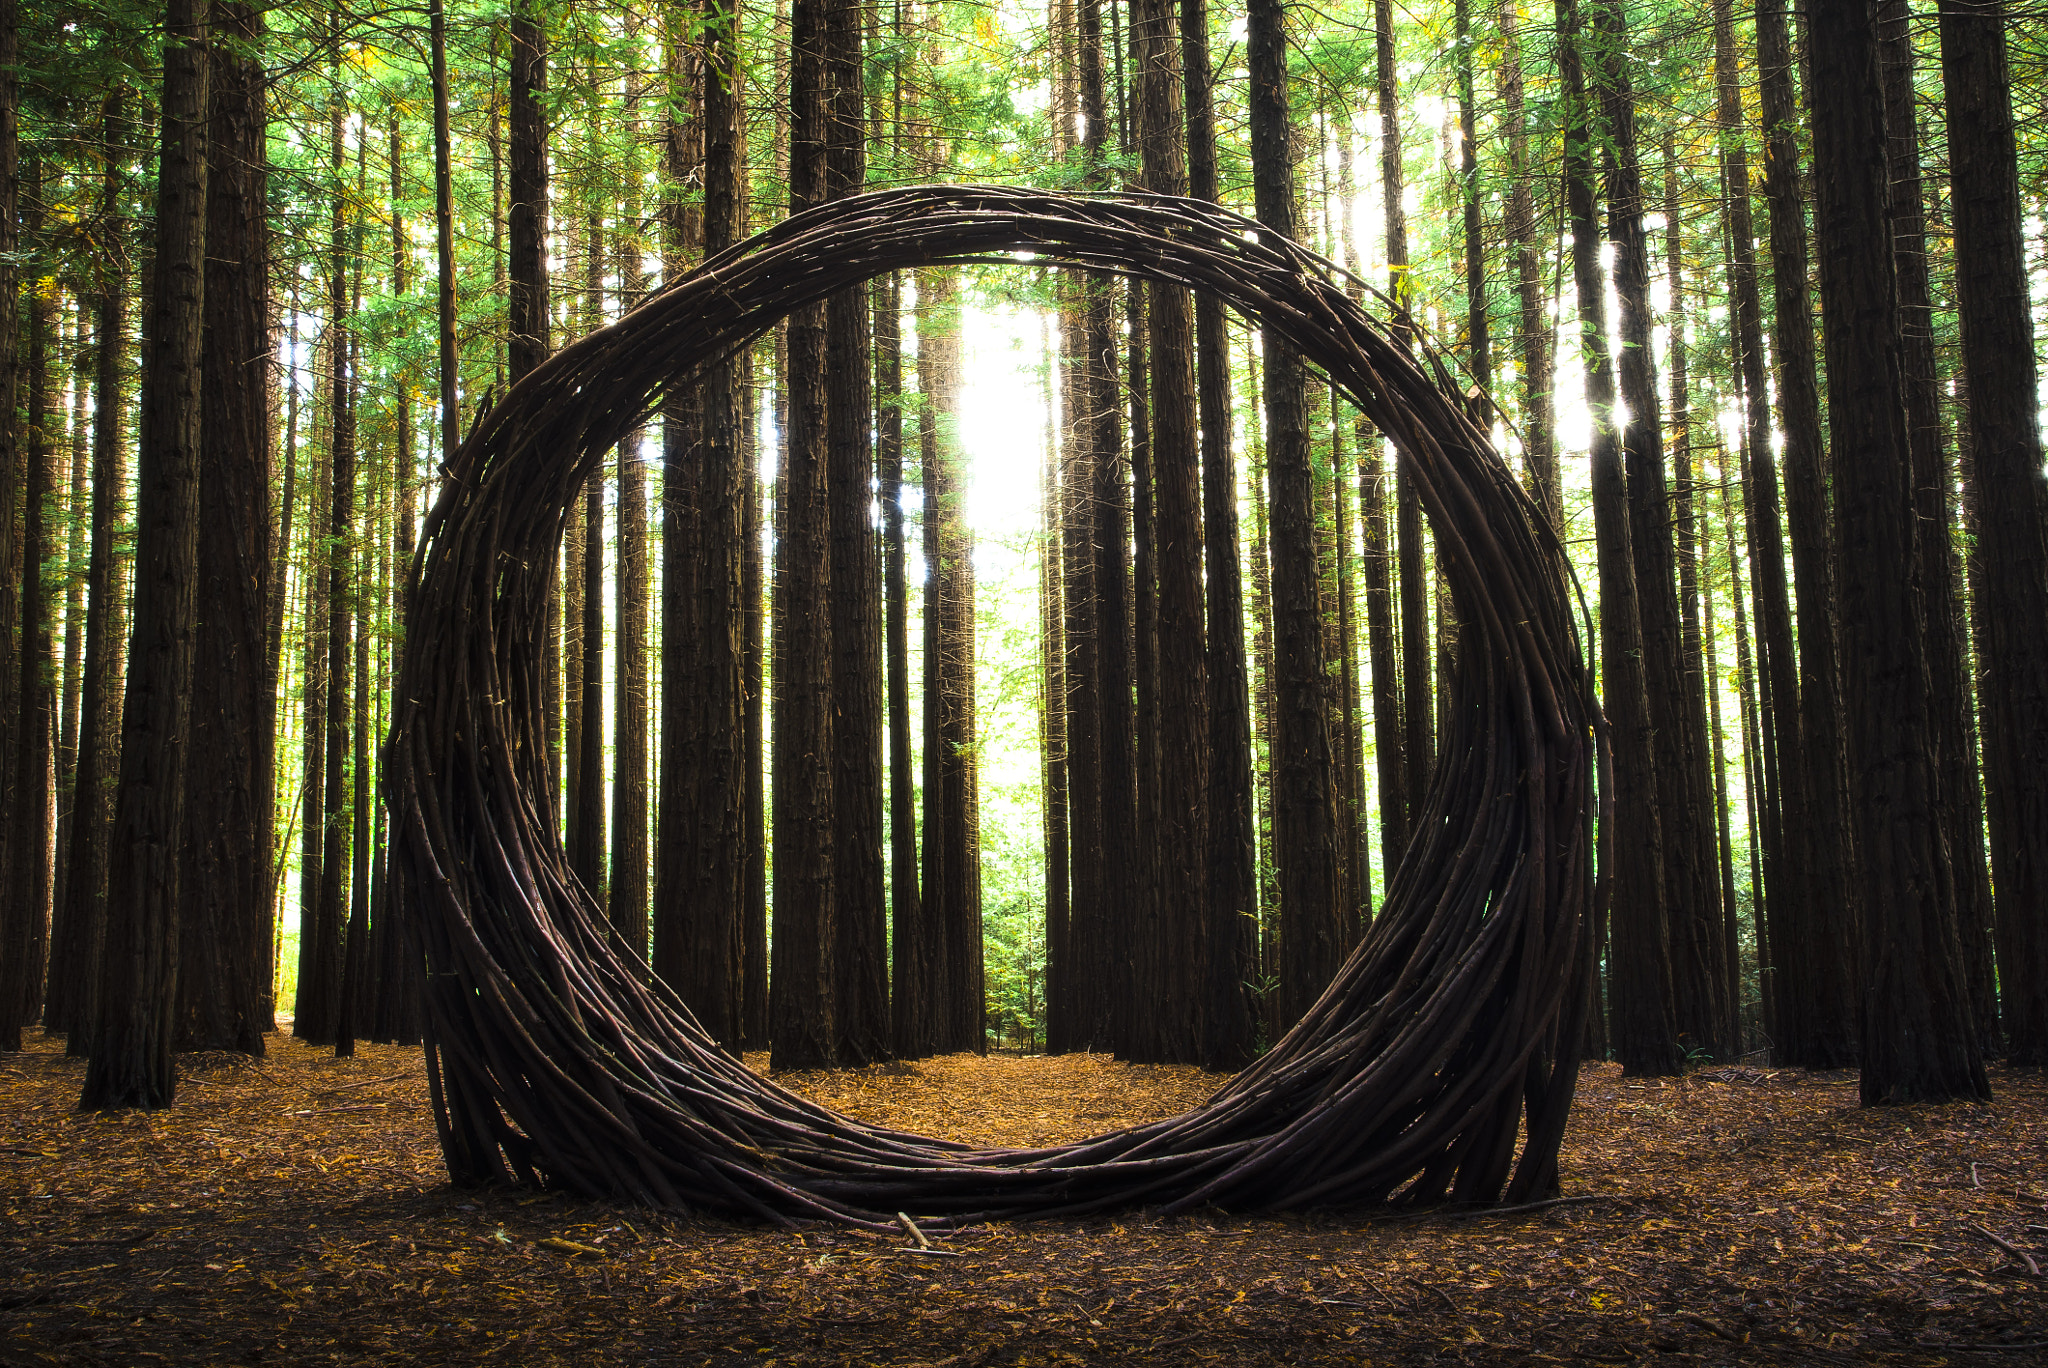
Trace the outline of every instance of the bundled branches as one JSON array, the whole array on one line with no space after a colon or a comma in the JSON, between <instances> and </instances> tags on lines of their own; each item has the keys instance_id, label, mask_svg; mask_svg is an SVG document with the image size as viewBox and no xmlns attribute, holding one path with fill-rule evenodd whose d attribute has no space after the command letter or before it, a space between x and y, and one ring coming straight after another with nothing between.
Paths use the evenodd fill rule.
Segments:
<instances>
[{"instance_id":1,"label":"bundled branches","mask_svg":"<svg viewBox=\"0 0 2048 1368\"><path fill-rule=\"evenodd\" d=\"M1591 914L1606 889L1595 873L1595 803L1605 749L1562 555L1541 517L1477 427L1434 354L1415 355L1348 295L1336 267L1241 217L1195 200L1139 195L1076 197L1005 188L942 186L888 191L830 202L715 257L622 320L553 355L513 388L454 455L412 572L407 641L386 765L412 935L426 962L430 1081L442 1145L456 1181L535 1184L668 1207L784 1221L826 1218L882 1230L899 1211L941 1222L1073 1214L1138 1203L1259 1209L1391 1201L1523 1201L1552 1192L1588 998ZM801 1100L720 1051L670 989L618 949L558 842L543 740L542 639L549 574L568 508L596 463L698 369L747 345L789 312L895 268L1019 258L1189 287L1218 297L1317 364L1394 444L1430 518L1463 635L1436 775L1381 915L1319 1000L1271 1051L1186 1115L1045 1150L982 1150L868 1126Z\"/></svg>"}]
</instances>

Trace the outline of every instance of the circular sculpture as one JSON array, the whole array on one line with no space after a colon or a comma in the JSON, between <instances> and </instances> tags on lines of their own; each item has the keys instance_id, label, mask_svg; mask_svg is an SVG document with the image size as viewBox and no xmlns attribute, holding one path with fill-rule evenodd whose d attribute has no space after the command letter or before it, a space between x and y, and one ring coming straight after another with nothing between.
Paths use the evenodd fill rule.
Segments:
<instances>
[{"instance_id":1,"label":"circular sculpture","mask_svg":"<svg viewBox=\"0 0 2048 1368\"><path fill-rule=\"evenodd\" d=\"M1595 797L1605 749L1562 553L1432 354L1424 367L1347 293L1334 266L1239 216L1197 201L1145 196L1074 197L1003 188L939 185L864 195L808 211L713 259L618 322L558 352L491 408L452 460L412 571L406 645L386 766L410 932L427 965L427 1061L440 1140L456 1181L538 1184L661 1207L782 1221L823 1218L881 1228L899 1211L940 1222L1065 1215L1137 1203L1258 1209L1381 1202L1522 1200L1552 1192L1588 999L1593 920L1606 888L1595 876ZM1333 982L1295 1028L1196 1111L1087 1141L1040 1150L983 1150L869 1126L801 1100L719 1050L669 988L613 947L603 916L571 875L552 820L542 743L542 627L553 559L571 500L600 460L698 366L748 345L790 312L891 269L1017 260L1023 259L1209 291L1319 366L1393 443L1429 517L1463 632L1427 805L1378 916Z\"/></svg>"}]
</instances>

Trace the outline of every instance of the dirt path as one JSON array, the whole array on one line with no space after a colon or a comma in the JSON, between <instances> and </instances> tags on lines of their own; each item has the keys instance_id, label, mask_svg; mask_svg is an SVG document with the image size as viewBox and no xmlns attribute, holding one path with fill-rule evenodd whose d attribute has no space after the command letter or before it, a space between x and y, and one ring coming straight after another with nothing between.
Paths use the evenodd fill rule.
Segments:
<instances>
[{"instance_id":1,"label":"dirt path","mask_svg":"<svg viewBox=\"0 0 2048 1368\"><path fill-rule=\"evenodd\" d=\"M2048 1362L2048 1285L2025 1261L2048 1273L2048 1086L2037 1072L1994 1072L1994 1105L1860 1111L1852 1078L1788 1073L1638 1087L1609 1067L1589 1070L1564 1156L1567 1204L1515 1215L1393 1217L1378 1211L1247 1218L1215 1213L1163 1223L1138 1210L1110 1220L970 1228L940 1241L951 1256L897 1253L894 1242L832 1229L769 1231L534 1194L455 1191L442 1175L417 1051L370 1046L344 1062L281 1038L266 1062L189 1057L177 1108L154 1115L80 1116L72 1111L83 1069L47 1041L0 1061L0 1362L11 1364L320 1363L723 1364L1470 1363L1546 1362L2028 1364ZM1072 1139L1197 1104L1218 1080L1194 1070L1127 1067L1096 1057L1027 1059L958 1057L795 1080L822 1101L889 1124L993 1144Z\"/></svg>"}]
</instances>

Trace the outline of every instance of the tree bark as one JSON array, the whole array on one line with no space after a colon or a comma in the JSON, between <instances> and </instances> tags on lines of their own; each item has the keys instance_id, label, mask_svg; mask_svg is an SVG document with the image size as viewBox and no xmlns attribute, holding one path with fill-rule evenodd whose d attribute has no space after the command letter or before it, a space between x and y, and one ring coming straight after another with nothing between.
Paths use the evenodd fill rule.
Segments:
<instances>
[{"instance_id":1,"label":"tree bark","mask_svg":"<svg viewBox=\"0 0 2048 1368\"><path fill-rule=\"evenodd\" d=\"M7 841L5 943L0 969L0 1053L19 1050L22 1030L41 1015L48 957L53 879L55 668L54 614L44 566L53 551L59 390L52 377L59 328L57 282L47 276L29 286L26 337L26 447L21 504L20 671L14 759L15 792ZM42 156L31 156L22 176L27 194L22 224L26 238L41 241L46 194Z\"/></svg>"},{"instance_id":2,"label":"tree bark","mask_svg":"<svg viewBox=\"0 0 2048 1368\"><path fill-rule=\"evenodd\" d=\"M651 703L648 672L649 592L647 473L644 427L630 432L617 449L618 478L614 750L607 910L612 929L628 953L644 961L649 958L649 776ZM648 288L641 247L632 235L621 233L616 240L617 268L627 309L638 305ZM641 221L640 164L637 153L631 157L623 213L628 225ZM628 75L625 122L637 133L641 130L639 77Z\"/></svg>"},{"instance_id":3,"label":"tree bark","mask_svg":"<svg viewBox=\"0 0 2048 1368\"><path fill-rule=\"evenodd\" d=\"M1984 819L1975 764L1971 686L1958 591L1936 354L1914 80L1915 61L1904 0L1883 0L1879 7L1880 68L1884 85L1901 336L1916 545L1921 565L1920 593L1931 689L1929 705L1935 731L1938 815L1973 1022L1986 1055L1999 1053L1991 880L1983 837Z\"/></svg>"},{"instance_id":4,"label":"tree bark","mask_svg":"<svg viewBox=\"0 0 2048 1368\"><path fill-rule=\"evenodd\" d=\"M1313 536L1314 496L1307 422L1306 383L1301 361L1269 334L1265 370L1266 463L1272 530L1269 539L1274 648L1274 852L1280 880L1280 1002L1275 1025L1282 1031L1298 1021L1324 989L1337 966L1341 937L1337 914L1337 858L1324 657ZM1297 236L1286 72L1287 26L1284 0L1260 0L1248 10L1254 192L1258 221L1281 237Z\"/></svg>"},{"instance_id":5,"label":"tree bark","mask_svg":"<svg viewBox=\"0 0 2048 1368\"><path fill-rule=\"evenodd\" d=\"M19 221L19 69L20 55L18 0L0 0L0 411L13 416L19 411L20 318ZM19 695L19 578L15 568L22 552L11 500L24 481L24 426L12 421L0 424L0 488L9 491L8 515L0 517L0 887L6 887L14 852L15 810L21 796L14 771ZM13 916L0 915L0 955L10 956L0 963L0 1004L9 1003L25 993L29 972L24 959L15 959L7 947L27 940L13 936ZM12 1018L11 1008L0 1006L0 1033Z\"/></svg>"},{"instance_id":6,"label":"tree bark","mask_svg":"<svg viewBox=\"0 0 2048 1368\"><path fill-rule=\"evenodd\" d=\"M834 722L830 615L832 561L827 469L826 312L823 305L800 309L788 322L788 362L783 381L790 391L784 467L777 484L781 526L776 541L777 698L774 713L774 863L771 1061L775 1070L826 1067L838 1063L837 916L835 897ZM827 198L828 0L797 0L792 7L790 77L790 208L795 213Z\"/></svg>"},{"instance_id":7,"label":"tree bark","mask_svg":"<svg viewBox=\"0 0 2048 1368\"><path fill-rule=\"evenodd\" d=\"M1858 572L1841 582L1841 630L1859 876L1854 886L1863 910L1862 1099L1866 1105L1990 1096L1971 1026L1937 828L1934 747L1917 579L1920 569L1912 520L1911 465L1904 406L1885 120L1873 0L1816 0L1812 16L1811 99L1823 330L1829 381L1829 418L1836 449L1836 541Z\"/></svg>"},{"instance_id":8,"label":"tree bark","mask_svg":"<svg viewBox=\"0 0 2048 1368\"><path fill-rule=\"evenodd\" d=\"M1600 658L1603 700L1610 723L1617 827L1609 847L1614 855L1610 1033L1615 1051L1630 1076L1670 1075L1680 1071L1672 1006L1656 772L1622 434L1615 428L1615 368L1609 352L1592 154L1613 132L1587 97L1583 55L1590 42L1576 5L1568 0L1559 8L1560 61L1569 121L1565 130L1565 191L1570 220L1588 404L1593 416L1592 485L1600 585Z\"/></svg>"},{"instance_id":9,"label":"tree bark","mask_svg":"<svg viewBox=\"0 0 2048 1368\"><path fill-rule=\"evenodd\" d=\"M1523 394L1524 461L1530 493L1556 530L1564 526L1562 495L1555 442L1553 358L1554 325L1546 318L1541 259L1536 242L1536 214L1532 188L1537 176L1528 145L1518 7L1518 0L1503 0L1499 10L1499 89L1502 106L1502 134L1508 145L1509 179L1503 227L1515 261L1520 312L1517 339Z\"/></svg>"},{"instance_id":10,"label":"tree bark","mask_svg":"<svg viewBox=\"0 0 2048 1368\"><path fill-rule=\"evenodd\" d=\"M1766 138L1765 189L1770 205L1770 244L1774 266L1776 378L1784 433L1786 496L1798 604L1797 690L1782 682L1793 640L1789 605L1781 608L1775 583L1760 586L1759 634L1776 712L1797 705L1798 728L1777 722L1785 833L1790 857L1802 863L1787 897L1774 900L1785 929L1773 939L1786 955L1781 971L1790 1017L1784 1043L1786 1061L1816 1068L1841 1068L1855 1061L1855 999L1850 959L1834 951L1856 939L1856 912L1848 896L1855 855L1848 823L1841 663L1836 638L1839 604L1827 516L1827 463L1815 376L1804 213L1792 80L1793 60L1779 0L1759 0L1756 13L1761 108ZM1769 582L1771 559L1781 554L1769 523L1775 507L1761 481L1768 444L1752 444L1765 520L1755 532ZM1796 790L1782 769L1789 764L1803 768Z\"/></svg>"},{"instance_id":11,"label":"tree bark","mask_svg":"<svg viewBox=\"0 0 2048 1368\"><path fill-rule=\"evenodd\" d=\"M1158 815L1153 837L1158 878L1147 956L1156 967L1157 991L1149 1004L1155 1023L1149 1058L1158 1062L1197 1063L1203 1059L1209 957L1227 950L1210 943L1205 903L1209 842L1210 754L1203 562L1203 507L1191 297L1185 289L1157 284L1148 287L1151 434L1158 583ZM1188 137L1180 30L1173 0L1134 0L1130 17L1139 72L1140 127L1145 189L1161 194L1189 194Z\"/></svg>"},{"instance_id":12,"label":"tree bark","mask_svg":"<svg viewBox=\"0 0 2048 1368\"><path fill-rule=\"evenodd\" d=\"M876 282L874 314L877 361L877 460L884 527L884 589L889 791L891 950L891 1044L897 1057L918 1057L926 1052L929 1006L920 990L929 979L928 949L918 874L918 819L910 723L908 591L904 527L903 472L904 447L901 336L901 276L893 273ZM1057 811L1056 794L1048 789L1048 819Z\"/></svg>"},{"instance_id":13,"label":"tree bark","mask_svg":"<svg viewBox=\"0 0 2048 1368\"><path fill-rule=\"evenodd\" d=\"M1678 677L1688 765L1686 801L1696 825L1695 900L1690 928L1674 925L1674 973L1682 960L1690 983L1679 993L1679 1028L1699 1054L1725 1061L1739 1053L1729 977L1730 907L1722 898L1722 810L1714 794L1722 756L1712 746L1707 707L1707 679L1713 672L1702 645L1701 583L1688 342L1684 223L1674 136L1668 124L1663 134L1665 268L1670 300L1668 335L1672 467L1671 527L1676 531L1679 628ZM1690 1024L1684 1017L1687 1002L1698 1015Z\"/></svg>"},{"instance_id":14,"label":"tree bark","mask_svg":"<svg viewBox=\"0 0 2048 1368\"><path fill-rule=\"evenodd\" d=\"M1102 831L1101 900L1097 908L1097 936L1088 949L1097 990L1083 1040L1095 1048L1115 1048L1113 1026L1124 1000L1120 964L1129 949L1127 920L1140 898L1137 724L1134 709L1137 680L1132 565L1127 551L1134 527L1131 491L1133 472L1120 417L1114 291L1106 281L1086 283L1086 332L1093 473L1095 653L1099 674L1096 698L1100 711L1100 808ZM1082 102L1090 188L1108 189L1109 109L1104 77L1104 52L1116 47L1103 41L1100 0L1083 0L1080 27Z\"/></svg>"},{"instance_id":15,"label":"tree bark","mask_svg":"<svg viewBox=\"0 0 2048 1368\"><path fill-rule=\"evenodd\" d=\"M654 969L678 990L716 1040L730 1049L740 1045L745 1007L744 883L745 785L741 579L744 471L740 469L738 396L730 363L706 368L694 391L664 411L663 551L663 747L655 877ZM672 279L684 272L700 247L709 252L714 228L723 247L738 239L738 169L730 39L724 27L708 20L701 45L671 32L671 80L688 79L688 92L671 89L670 100L691 108L695 118L670 120L665 268ZM706 190L701 219L694 214L685 188L699 177Z\"/></svg>"},{"instance_id":16,"label":"tree bark","mask_svg":"<svg viewBox=\"0 0 2048 1368\"><path fill-rule=\"evenodd\" d=\"M261 11L238 0L220 0L213 7L206 280L201 397L208 456L200 477L200 515L208 533L199 540L199 619L194 659L191 751L186 773L186 835L180 881L180 1000L176 1048L232 1050L260 1057L271 1025L270 774L274 715L265 685L271 514L269 243L265 82L257 52L265 34Z\"/></svg>"},{"instance_id":17,"label":"tree bark","mask_svg":"<svg viewBox=\"0 0 2048 1368\"><path fill-rule=\"evenodd\" d=\"M549 288L546 251L549 181L546 114L541 99L547 89L549 44L535 0L518 0L510 15L509 121L508 296L509 309L507 357L509 380L516 384L549 354Z\"/></svg>"},{"instance_id":18,"label":"tree bark","mask_svg":"<svg viewBox=\"0 0 2048 1368\"><path fill-rule=\"evenodd\" d=\"M600 909L605 908L606 790L604 779L604 478L601 464L587 477L580 509L583 518L578 670L578 693L581 705L569 738L573 797L569 820L569 865ZM584 332L604 326L603 218L593 206L585 222Z\"/></svg>"},{"instance_id":19,"label":"tree bark","mask_svg":"<svg viewBox=\"0 0 2048 1368\"><path fill-rule=\"evenodd\" d=\"M177 1088L172 1052L178 964L178 849L182 829L199 537L200 364L204 310L207 165L207 14L203 2L168 0L153 298L142 406L135 623L123 716L122 769L113 838L107 920L92 1051L81 1095L81 1110L168 1106ZM0 34L12 35L11 15L0 14ZM0 59L9 58L6 39L0 37Z\"/></svg>"},{"instance_id":20,"label":"tree bark","mask_svg":"<svg viewBox=\"0 0 2048 1368\"><path fill-rule=\"evenodd\" d=\"M87 613L79 733L68 839L58 855L67 865L58 935L53 939L50 990L45 1029L65 1031L68 1055L85 1056L96 1016L97 979L105 925L110 831L119 769L121 652L126 640L126 617L115 531L125 516L126 465L124 444L126 321L124 262L106 262L94 327L96 340ZM121 226L122 156L110 151L103 173L102 213L112 229ZM106 106L104 142L113 150L126 135L125 101L117 90Z\"/></svg>"},{"instance_id":21,"label":"tree bark","mask_svg":"<svg viewBox=\"0 0 2048 1368\"><path fill-rule=\"evenodd\" d=\"M1212 1069L1234 1070L1252 1058L1252 1025L1246 985L1253 979L1257 904L1252 759L1235 460L1232 448L1232 403L1227 331L1222 303L1206 293L1195 300L1196 351L1202 470L1202 534L1206 571L1207 698L1209 771L1206 865L1202 888L1206 976L1202 993L1203 1035L1199 1062ZM1180 19L1188 127L1189 194L1212 202L1220 196L1207 0L1181 0Z\"/></svg>"},{"instance_id":22,"label":"tree bark","mask_svg":"<svg viewBox=\"0 0 2048 1368\"><path fill-rule=\"evenodd\" d=\"M2036 368L2021 221L2004 5L1998 0L1944 0L1940 22L1956 237L1957 287L1974 475L1981 594L1976 606L1992 863L1998 892L1997 943L2009 1064L2048 1065L2048 499L2041 482L2042 450L2034 404Z\"/></svg>"},{"instance_id":23,"label":"tree bark","mask_svg":"<svg viewBox=\"0 0 2048 1368\"><path fill-rule=\"evenodd\" d=\"M849 1065L884 1059L890 1054L888 915L883 855L882 692L880 569L871 514L874 454L868 290L864 285L837 292L827 303L827 484L831 530L834 742L834 892L838 939L835 957L838 1053ZM866 177L862 12L852 0L830 0L825 21L826 124L826 197L834 200L860 192Z\"/></svg>"},{"instance_id":24,"label":"tree bark","mask_svg":"<svg viewBox=\"0 0 2048 1368\"><path fill-rule=\"evenodd\" d=\"M1407 787L1400 800L1406 824L1412 826L1420 811L1434 767L1434 754L1427 568L1420 505L1406 471L1397 461L1394 469L1397 573L1404 728L1404 775ZM1389 293L1400 308L1407 308L1410 290L1405 208L1405 173L1391 0L1375 0L1376 89L1380 128L1385 251L1389 264ZM1396 867L1405 850L1382 855L1389 868ZM1397 330L1405 337L1406 321L1398 321Z\"/></svg>"},{"instance_id":25,"label":"tree bark","mask_svg":"<svg viewBox=\"0 0 2048 1368\"><path fill-rule=\"evenodd\" d=\"M1665 928L1671 975L1673 1024L1686 1049L1714 1058L1723 1058L1717 983L1718 937L1711 840L1700 782L1706 772L1703 738L1696 734L1689 702L1673 538L1673 520L1652 343L1654 321L1649 296L1649 261L1633 87L1625 58L1630 39L1621 0L1601 0L1594 17L1599 58L1595 81L1605 116L1609 237L1615 246L1613 271L1622 348L1615 362L1621 399L1629 414L1623 437L1637 601L1641 621L1665 894Z\"/></svg>"}]
</instances>

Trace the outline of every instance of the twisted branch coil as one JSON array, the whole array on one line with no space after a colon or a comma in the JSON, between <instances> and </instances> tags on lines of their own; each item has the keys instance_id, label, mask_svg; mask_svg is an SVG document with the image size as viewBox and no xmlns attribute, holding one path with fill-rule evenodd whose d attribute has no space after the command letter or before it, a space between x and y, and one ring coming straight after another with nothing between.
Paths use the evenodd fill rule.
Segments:
<instances>
[{"instance_id":1,"label":"twisted branch coil","mask_svg":"<svg viewBox=\"0 0 2048 1368\"><path fill-rule=\"evenodd\" d=\"M1365 311L1361 291L1324 260L1212 204L1152 196L1077 197L1006 188L943 186L877 192L814 208L709 261L617 322L559 351L488 410L451 462L416 557L386 771L410 933L427 966L428 1063L439 1137L455 1180L539 1185L660 1207L780 1221L823 1218L881 1229L898 1210L939 1222L1074 1214L1136 1204L1267 1209L1379 1202L1522 1200L1552 1191L1588 995L1596 879L1595 815L1604 745L1563 556L1435 357ZM791 312L891 269L1019 259L1180 285L1213 294L1317 365L1393 444L1420 497L1454 595L1462 635L1426 806L1378 916L1326 991L1287 1036L1195 1111L1052 1149L978 1149L867 1125L801 1099L720 1051L673 992L615 945L601 912L568 870L542 750L542 636L551 568L572 499L608 452L702 364L746 346Z\"/></svg>"}]
</instances>

